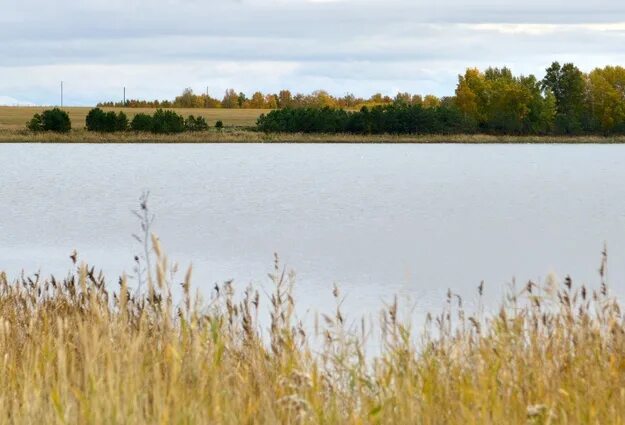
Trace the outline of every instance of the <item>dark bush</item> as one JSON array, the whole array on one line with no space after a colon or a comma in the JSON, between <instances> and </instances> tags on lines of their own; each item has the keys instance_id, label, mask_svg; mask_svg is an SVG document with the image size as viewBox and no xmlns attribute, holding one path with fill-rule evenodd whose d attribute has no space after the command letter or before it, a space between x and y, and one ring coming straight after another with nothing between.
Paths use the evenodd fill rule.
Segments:
<instances>
[{"instance_id":1,"label":"dark bush","mask_svg":"<svg viewBox=\"0 0 625 425\"><path fill-rule=\"evenodd\" d=\"M333 133L374 134L422 134L475 132L475 125L466 119L455 107L446 105L437 107L425 108L419 105L403 105L376 106L370 109L366 107L357 112L348 112L342 109L324 108L306 108L292 109L286 108L272 111L259 117L257 124L258 129L265 132L274 132Z\"/></svg>"},{"instance_id":2,"label":"dark bush","mask_svg":"<svg viewBox=\"0 0 625 425\"><path fill-rule=\"evenodd\" d=\"M223 129L224 125L222 121L220 120L218 120L215 125L215 128L219 130Z\"/></svg>"},{"instance_id":3,"label":"dark bush","mask_svg":"<svg viewBox=\"0 0 625 425\"><path fill-rule=\"evenodd\" d=\"M28 129L36 132L43 131L43 119L42 115L37 113L33 116L31 120L26 124Z\"/></svg>"},{"instance_id":4,"label":"dark bush","mask_svg":"<svg viewBox=\"0 0 625 425\"><path fill-rule=\"evenodd\" d=\"M128 120L126 115L122 112L116 113L112 111L108 112L105 112L99 108L93 108L88 114L86 118L86 127L88 131L105 132L125 131L128 127Z\"/></svg>"},{"instance_id":5,"label":"dark bush","mask_svg":"<svg viewBox=\"0 0 625 425\"><path fill-rule=\"evenodd\" d=\"M95 131L100 132L105 131L106 124L105 126L106 114L101 108L95 108L90 110L86 117L85 122L86 127L88 131Z\"/></svg>"},{"instance_id":6,"label":"dark bush","mask_svg":"<svg viewBox=\"0 0 625 425\"><path fill-rule=\"evenodd\" d=\"M128 130L129 125L129 121L127 115L122 111L120 111L117 115L115 120L116 126L116 131L124 131Z\"/></svg>"},{"instance_id":7,"label":"dark bush","mask_svg":"<svg viewBox=\"0 0 625 425\"><path fill-rule=\"evenodd\" d=\"M151 132L153 127L153 121L152 116L144 113L140 113L135 115L131 122L130 126L131 130L136 131L147 132Z\"/></svg>"},{"instance_id":8,"label":"dark bush","mask_svg":"<svg viewBox=\"0 0 625 425\"><path fill-rule=\"evenodd\" d=\"M201 116L195 117L191 114L185 121L185 130L195 132L200 131L204 131L208 130L209 126L205 119Z\"/></svg>"},{"instance_id":9,"label":"dark bush","mask_svg":"<svg viewBox=\"0 0 625 425\"><path fill-rule=\"evenodd\" d=\"M44 111L42 114L35 114L31 120L27 124L28 129L32 131L50 131L64 133L71 131L71 122L68 113L58 108L53 109Z\"/></svg>"},{"instance_id":10,"label":"dark bush","mask_svg":"<svg viewBox=\"0 0 625 425\"><path fill-rule=\"evenodd\" d=\"M152 133L166 134L179 133L185 131L184 118L173 111L158 109L152 117Z\"/></svg>"}]
</instances>

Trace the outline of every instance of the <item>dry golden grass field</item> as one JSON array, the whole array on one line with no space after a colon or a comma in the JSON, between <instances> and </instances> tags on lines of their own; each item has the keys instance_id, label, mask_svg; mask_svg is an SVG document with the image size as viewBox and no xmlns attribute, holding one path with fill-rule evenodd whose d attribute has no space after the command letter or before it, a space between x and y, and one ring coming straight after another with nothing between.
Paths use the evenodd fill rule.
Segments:
<instances>
[{"instance_id":1,"label":"dry golden grass field","mask_svg":"<svg viewBox=\"0 0 625 425\"><path fill-rule=\"evenodd\" d=\"M258 117L268 110L244 109L174 109L177 113L186 117L191 115L204 117L208 122L212 127L217 120L222 120L225 126L245 127L254 126ZM0 106L0 129L23 129L27 123L35 113L40 113L49 107L8 107ZM78 129L83 128L85 124L85 117L92 108L90 107L66 107L62 108L69 113L73 128ZM128 116L130 120L138 113L147 113L151 114L156 110L152 108L101 108L104 110L124 111Z\"/></svg>"}]
</instances>

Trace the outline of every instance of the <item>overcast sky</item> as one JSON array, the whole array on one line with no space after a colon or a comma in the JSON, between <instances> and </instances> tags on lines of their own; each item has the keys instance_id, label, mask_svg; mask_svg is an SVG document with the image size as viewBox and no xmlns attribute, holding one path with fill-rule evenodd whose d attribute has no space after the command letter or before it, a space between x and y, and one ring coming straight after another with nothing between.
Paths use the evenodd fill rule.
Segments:
<instances>
[{"instance_id":1,"label":"overcast sky","mask_svg":"<svg viewBox=\"0 0 625 425\"><path fill-rule=\"evenodd\" d=\"M283 88L302 93L324 88L337 96L350 92L363 97L378 91L390 95L398 91L442 95L452 94L458 76L466 67L509 66L517 73L541 75L552 60L572 61L585 70L609 64L625 64L625 2L617 0L526 0L522 1L486 0L219 0L0 0L0 103L57 104L60 80L65 81L65 104L90 105L102 100L121 100L124 85L130 98L172 98L186 87L221 98L226 87L249 93L254 91L275 92Z\"/></svg>"}]
</instances>

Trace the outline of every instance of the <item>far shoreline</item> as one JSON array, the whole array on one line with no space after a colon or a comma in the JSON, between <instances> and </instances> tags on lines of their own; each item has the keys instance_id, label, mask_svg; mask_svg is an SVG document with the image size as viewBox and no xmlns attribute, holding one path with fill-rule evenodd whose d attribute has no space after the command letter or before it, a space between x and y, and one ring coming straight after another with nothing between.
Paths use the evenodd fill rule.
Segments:
<instances>
[{"instance_id":1,"label":"far shoreline","mask_svg":"<svg viewBox=\"0 0 625 425\"><path fill-rule=\"evenodd\" d=\"M102 133L89 132L83 129L76 129L68 133L36 133L20 129L0 128L0 144L14 143L101 144L228 144L268 143L285 144L447 144L625 144L625 136L598 136L594 135L572 136L522 136L475 134L429 135L394 135L390 134L374 135L340 134L278 133L265 133L243 128L226 128L220 131L213 129L202 132L190 132L168 135L132 132Z\"/></svg>"}]
</instances>

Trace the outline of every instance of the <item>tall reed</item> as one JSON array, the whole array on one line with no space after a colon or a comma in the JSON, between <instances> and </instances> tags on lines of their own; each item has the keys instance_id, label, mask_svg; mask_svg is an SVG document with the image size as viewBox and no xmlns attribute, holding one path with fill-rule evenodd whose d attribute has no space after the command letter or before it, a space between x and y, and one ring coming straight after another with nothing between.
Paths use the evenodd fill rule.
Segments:
<instances>
[{"instance_id":1,"label":"tall reed","mask_svg":"<svg viewBox=\"0 0 625 425\"><path fill-rule=\"evenodd\" d=\"M378 330L380 354L365 355L370 333L364 324L355 329L346 325L338 288L333 289L339 308L324 317L316 332L297 323L293 295L294 275L281 267L277 257L270 278L275 288L268 300L250 287L237 297L232 281L217 285L205 300L192 289L190 268L181 286L179 302L175 296L173 270L156 237L152 236L148 255L154 256L151 273L144 273L146 286L142 292L131 291L126 276L112 283L74 255L75 271L62 280L35 275L10 282L4 272L0 276L0 423L31 424L35 423L126 424L160 423L191 424L561 424L570 423L625 424L625 330L621 306L609 295L602 266L600 289L593 291L566 278L560 285L552 279L542 284L530 282L518 291L512 289L498 312L465 312L461 299L450 292L442 314L429 317L424 331L415 331L410 323L399 320L397 301L383 308ZM271 318L265 330L257 318L265 302Z\"/></svg>"}]
</instances>

